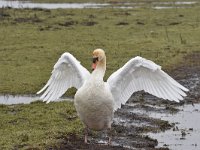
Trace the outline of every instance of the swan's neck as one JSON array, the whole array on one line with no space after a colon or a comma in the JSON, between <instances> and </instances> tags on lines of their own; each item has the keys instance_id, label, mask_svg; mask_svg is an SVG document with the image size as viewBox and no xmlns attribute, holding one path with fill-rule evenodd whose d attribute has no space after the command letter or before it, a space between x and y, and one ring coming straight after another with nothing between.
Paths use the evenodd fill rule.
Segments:
<instances>
[{"instance_id":1,"label":"swan's neck","mask_svg":"<svg viewBox=\"0 0 200 150\"><path fill-rule=\"evenodd\" d=\"M98 62L96 68L92 73L92 74L95 78L102 79L102 81L105 74L106 68L106 56L105 58Z\"/></svg>"}]
</instances>

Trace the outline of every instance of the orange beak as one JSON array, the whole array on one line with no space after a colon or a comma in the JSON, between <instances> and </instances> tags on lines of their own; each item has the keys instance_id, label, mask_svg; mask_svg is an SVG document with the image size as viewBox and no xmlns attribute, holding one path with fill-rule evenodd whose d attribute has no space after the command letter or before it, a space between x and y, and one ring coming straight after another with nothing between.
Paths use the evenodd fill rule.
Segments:
<instances>
[{"instance_id":1,"label":"orange beak","mask_svg":"<svg viewBox=\"0 0 200 150\"><path fill-rule=\"evenodd\" d=\"M93 60L92 66L92 70L95 70L97 65L98 59L98 57L94 57Z\"/></svg>"},{"instance_id":2,"label":"orange beak","mask_svg":"<svg viewBox=\"0 0 200 150\"><path fill-rule=\"evenodd\" d=\"M97 63L92 63L92 70L95 70L97 65Z\"/></svg>"}]
</instances>

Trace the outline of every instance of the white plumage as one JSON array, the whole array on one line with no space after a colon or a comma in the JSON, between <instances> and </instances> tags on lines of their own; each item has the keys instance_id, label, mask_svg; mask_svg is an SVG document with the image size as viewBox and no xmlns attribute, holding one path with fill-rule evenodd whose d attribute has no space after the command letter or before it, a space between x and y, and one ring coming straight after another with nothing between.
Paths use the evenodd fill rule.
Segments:
<instances>
[{"instance_id":1,"label":"white plumage","mask_svg":"<svg viewBox=\"0 0 200 150\"><path fill-rule=\"evenodd\" d=\"M78 114L80 118L84 123L88 127L95 130L110 129L112 121L114 111L121 108L121 104L125 104L133 93L139 91L143 90L147 92L160 98L167 99L173 101L179 102L186 95L184 91L188 91L188 89L184 87L173 79L167 74L161 70L161 66L158 65L151 61L144 58L138 56L128 61L123 67L119 69L110 76L106 82L102 81L104 76L106 68L106 57L104 51L100 49L96 49L93 53L93 57L95 60L93 63L95 70L90 74L88 70L83 67L71 54L65 53L60 57L58 61L55 65L50 78L46 85L40 90L37 94L44 92L40 98L48 102L55 100L62 96L70 87L74 87L78 89L75 95L75 106ZM87 135L85 138L85 142L87 142Z\"/></svg>"},{"instance_id":2,"label":"white plumage","mask_svg":"<svg viewBox=\"0 0 200 150\"><path fill-rule=\"evenodd\" d=\"M54 70L53 68L52 74L46 85L38 92L36 93L38 94L43 93L41 92L45 91L41 97L39 98L42 99L48 103L53 100L56 100L62 96L69 88L74 87L78 89L82 86L85 80L89 78L90 74L88 70L83 67L76 59L76 58L69 53L64 53L59 59L57 63L54 66Z\"/></svg>"},{"instance_id":3,"label":"white plumage","mask_svg":"<svg viewBox=\"0 0 200 150\"><path fill-rule=\"evenodd\" d=\"M179 100L183 100L183 96L187 96L186 95L183 91L188 91L188 90L173 79L167 74L163 71L161 70L161 66L157 65L153 62L144 58L138 56L134 58L133 58L129 61L121 68L112 74L108 79L108 83L110 87L111 92L115 100L115 105L114 109L116 110L119 108L121 108L121 104L125 104L132 94L135 92L143 90L147 92L160 98L167 99L171 101L174 101L179 102Z\"/></svg>"}]
</instances>

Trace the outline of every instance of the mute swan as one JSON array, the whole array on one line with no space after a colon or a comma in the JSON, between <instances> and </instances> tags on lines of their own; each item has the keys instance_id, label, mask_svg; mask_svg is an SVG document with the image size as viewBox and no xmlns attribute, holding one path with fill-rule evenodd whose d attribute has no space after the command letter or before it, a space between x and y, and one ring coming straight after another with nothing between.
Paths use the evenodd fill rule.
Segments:
<instances>
[{"instance_id":1,"label":"mute swan","mask_svg":"<svg viewBox=\"0 0 200 150\"><path fill-rule=\"evenodd\" d=\"M163 71L162 71L160 66L151 61L144 58L138 56L128 61L123 67L119 69L115 72L108 78L107 82L104 82L103 79L106 69L106 59L105 52L101 49L97 49L93 51L93 64L92 66L94 71L90 74L88 70L83 67L76 59L74 56L69 53L64 53L59 59L55 65L50 78L47 83L37 94L44 92L40 98L48 103L53 100L55 100L62 96L70 87L74 87L78 89L75 95L74 102L77 113L81 120L86 126L85 133L85 143L87 143L87 132L88 128L95 130L101 130L106 129L109 131L111 128L112 121L114 112L121 107L122 104L125 104L130 97L134 92L143 90L147 92L160 98L166 99L178 102L183 99L186 95L184 91L188 91L188 89L182 86ZM112 141L109 135L108 144Z\"/></svg>"}]
</instances>

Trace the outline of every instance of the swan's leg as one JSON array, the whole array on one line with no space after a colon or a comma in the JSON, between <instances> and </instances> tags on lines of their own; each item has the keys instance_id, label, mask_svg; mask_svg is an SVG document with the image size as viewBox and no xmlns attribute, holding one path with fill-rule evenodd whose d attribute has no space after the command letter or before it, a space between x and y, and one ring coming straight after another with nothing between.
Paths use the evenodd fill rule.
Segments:
<instances>
[{"instance_id":1,"label":"swan's leg","mask_svg":"<svg viewBox=\"0 0 200 150\"><path fill-rule=\"evenodd\" d=\"M112 136L112 132L111 127L107 129L108 139L108 145L111 145Z\"/></svg>"},{"instance_id":2,"label":"swan's leg","mask_svg":"<svg viewBox=\"0 0 200 150\"><path fill-rule=\"evenodd\" d=\"M88 137L88 127L86 125L84 132L85 132L84 139L84 143L87 144L88 142L87 143Z\"/></svg>"}]
</instances>

